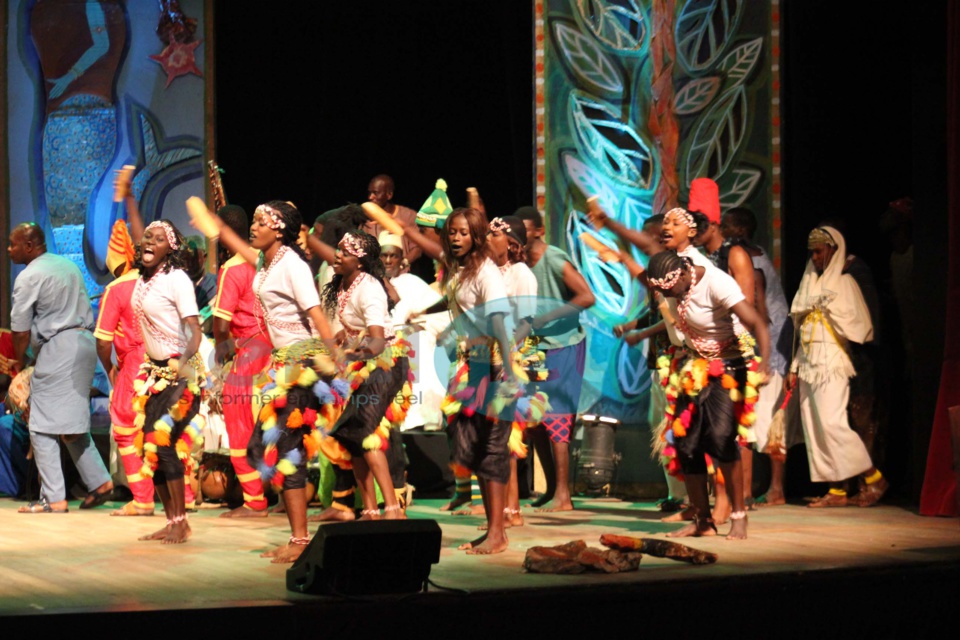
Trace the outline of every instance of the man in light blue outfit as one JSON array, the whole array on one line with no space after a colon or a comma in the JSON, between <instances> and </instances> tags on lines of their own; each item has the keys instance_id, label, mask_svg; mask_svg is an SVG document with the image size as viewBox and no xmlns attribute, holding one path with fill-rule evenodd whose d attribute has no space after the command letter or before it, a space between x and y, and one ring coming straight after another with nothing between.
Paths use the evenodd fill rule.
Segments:
<instances>
[{"instance_id":1,"label":"man in light blue outfit","mask_svg":"<svg viewBox=\"0 0 960 640\"><path fill-rule=\"evenodd\" d=\"M27 365L27 348L32 344L36 360L31 382L29 429L30 439L38 469L41 487L40 499L20 509L20 513L62 513L68 511L58 439L62 439L90 493L80 508L89 508L105 502L112 492L113 484L90 435L90 393L97 357L93 334L94 320L81 272L70 260L47 252L43 231L35 223L24 223L13 229L9 239L9 254L13 263L27 265L15 280L10 324L17 362L21 369Z\"/></svg>"}]
</instances>

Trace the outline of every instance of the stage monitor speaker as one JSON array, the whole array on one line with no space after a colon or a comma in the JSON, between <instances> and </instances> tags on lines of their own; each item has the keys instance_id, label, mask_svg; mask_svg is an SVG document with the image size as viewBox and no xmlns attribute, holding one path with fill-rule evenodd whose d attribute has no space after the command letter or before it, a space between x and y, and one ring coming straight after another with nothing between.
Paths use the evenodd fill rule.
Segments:
<instances>
[{"instance_id":1,"label":"stage monitor speaker","mask_svg":"<svg viewBox=\"0 0 960 640\"><path fill-rule=\"evenodd\" d=\"M360 595L413 593L422 590L431 570L431 565L440 562L441 529L435 520L386 520L330 523L322 525L303 553L287 571L286 580L287 589L294 592L333 595Z\"/></svg>"}]
</instances>

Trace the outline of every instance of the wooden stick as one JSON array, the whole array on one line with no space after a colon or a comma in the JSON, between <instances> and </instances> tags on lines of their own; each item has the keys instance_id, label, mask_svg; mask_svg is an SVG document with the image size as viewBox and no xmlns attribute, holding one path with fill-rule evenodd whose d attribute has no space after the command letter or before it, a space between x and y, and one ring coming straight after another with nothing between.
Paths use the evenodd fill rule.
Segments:
<instances>
[{"instance_id":1,"label":"wooden stick","mask_svg":"<svg viewBox=\"0 0 960 640\"><path fill-rule=\"evenodd\" d=\"M616 251L605 245L587 232L583 232L579 237L582 242L597 253L602 260L607 263L615 263L620 262L620 256Z\"/></svg>"},{"instance_id":2,"label":"wooden stick","mask_svg":"<svg viewBox=\"0 0 960 640\"><path fill-rule=\"evenodd\" d=\"M601 534L600 543L610 548L629 551L634 550L656 557L666 558L696 564L711 564L716 562L718 558L716 554L696 549L677 543L665 540L646 538L636 538L611 534Z\"/></svg>"},{"instance_id":3,"label":"wooden stick","mask_svg":"<svg viewBox=\"0 0 960 640\"><path fill-rule=\"evenodd\" d=\"M202 199L196 196L192 196L186 200L186 207L191 219L198 230L199 230L209 239L214 239L220 236L220 230L213 216Z\"/></svg>"},{"instance_id":4,"label":"wooden stick","mask_svg":"<svg viewBox=\"0 0 960 640\"><path fill-rule=\"evenodd\" d=\"M364 211L369 218L394 235L404 236L404 228L378 205L372 202L364 202L361 206Z\"/></svg>"},{"instance_id":5,"label":"wooden stick","mask_svg":"<svg viewBox=\"0 0 960 640\"><path fill-rule=\"evenodd\" d=\"M136 167L132 165L125 165L119 170L117 170L114 182L114 203L121 203L129 193L131 177Z\"/></svg>"},{"instance_id":6,"label":"wooden stick","mask_svg":"<svg viewBox=\"0 0 960 640\"><path fill-rule=\"evenodd\" d=\"M478 210L486 215L485 205L480 197L478 190L474 187L470 187L466 189L468 206Z\"/></svg>"}]
</instances>

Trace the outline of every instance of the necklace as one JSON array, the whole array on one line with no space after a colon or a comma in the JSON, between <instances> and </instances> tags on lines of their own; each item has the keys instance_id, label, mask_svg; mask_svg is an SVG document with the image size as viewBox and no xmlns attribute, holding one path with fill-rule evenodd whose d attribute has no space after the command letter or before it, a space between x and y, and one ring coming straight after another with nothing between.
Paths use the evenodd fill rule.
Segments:
<instances>
[{"instance_id":1,"label":"necklace","mask_svg":"<svg viewBox=\"0 0 960 640\"><path fill-rule=\"evenodd\" d=\"M353 281L348 289L344 290L341 288L337 294L338 307L337 311L339 320L344 329L345 333L352 338L360 334L360 330L355 330L348 326L343 316L343 312L353 293L362 280L366 277L366 273L361 271Z\"/></svg>"},{"instance_id":2,"label":"necklace","mask_svg":"<svg viewBox=\"0 0 960 640\"><path fill-rule=\"evenodd\" d=\"M677 306L678 318L678 326L683 333L690 341L700 356L709 360L718 358L734 340L721 341L701 336L686 322L693 289L697 283L697 274L696 267L691 263L689 267L691 282L683 299Z\"/></svg>"},{"instance_id":3,"label":"necklace","mask_svg":"<svg viewBox=\"0 0 960 640\"><path fill-rule=\"evenodd\" d=\"M184 347L179 340L179 336L174 340L156 326L144 312L143 305L152 288L161 277L170 273L169 271L155 272L147 281L142 274L135 287L133 298L133 309L142 337L144 326L153 339L178 353L182 352Z\"/></svg>"},{"instance_id":4,"label":"necklace","mask_svg":"<svg viewBox=\"0 0 960 640\"><path fill-rule=\"evenodd\" d=\"M258 271L255 282L256 286L256 298L258 308L266 324L278 330L290 333L303 334L305 330L303 323L282 321L272 316L262 302L262 291L269 275L273 269L287 253L289 249L285 244L278 249L270 263L266 268Z\"/></svg>"}]
</instances>

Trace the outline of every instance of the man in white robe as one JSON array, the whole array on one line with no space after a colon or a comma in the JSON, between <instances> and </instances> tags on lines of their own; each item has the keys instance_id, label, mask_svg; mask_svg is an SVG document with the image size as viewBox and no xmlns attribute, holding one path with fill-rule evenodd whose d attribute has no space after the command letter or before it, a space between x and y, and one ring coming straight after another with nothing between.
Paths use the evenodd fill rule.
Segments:
<instances>
[{"instance_id":1,"label":"man in white robe","mask_svg":"<svg viewBox=\"0 0 960 640\"><path fill-rule=\"evenodd\" d=\"M848 342L862 343L870 339L873 331L869 310L853 277L841 272L846 259L845 240L835 228L826 226L813 229L808 238L808 247L811 253L800 286L791 306L791 312L799 338L799 344L785 384L798 387L802 425L806 441L811 479L816 482L828 482L832 486L826 495L811 503L810 507L870 506L876 503L888 488L888 482L874 466L864 444L848 422L849 381L856 373L846 350ZM855 498L848 498L843 482L856 476L861 476L861 489Z\"/></svg>"}]
</instances>

